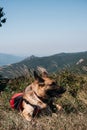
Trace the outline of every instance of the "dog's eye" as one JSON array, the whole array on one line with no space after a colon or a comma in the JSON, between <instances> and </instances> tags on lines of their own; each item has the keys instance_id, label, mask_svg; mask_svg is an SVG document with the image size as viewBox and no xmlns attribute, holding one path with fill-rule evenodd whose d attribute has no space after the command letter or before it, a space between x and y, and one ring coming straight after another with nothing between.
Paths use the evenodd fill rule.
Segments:
<instances>
[{"instance_id":1,"label":"dog's eye","mask_svg":"<svg viewBox=\"0 0 87 130\"><path fill-rule=\"evenodd\" d=\"M57 85L56 84L56 82L52 82L51 86Z\"/></svg>"},{"instance_id":2,"label":"dog's eye","mask_svg":"<svg viewBox=\"0 0 87 130\"><path fill-rule=\"evenodd\" d=\"M43 83L39 83L39 86L43 86L42 87L46 85Z\"/></svg>"}]
</instances>

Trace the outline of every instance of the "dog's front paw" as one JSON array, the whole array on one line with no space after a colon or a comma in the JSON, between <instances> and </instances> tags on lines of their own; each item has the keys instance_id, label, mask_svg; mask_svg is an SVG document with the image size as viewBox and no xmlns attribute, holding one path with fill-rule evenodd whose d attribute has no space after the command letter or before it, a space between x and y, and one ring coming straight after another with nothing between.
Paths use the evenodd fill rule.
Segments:
<instances>
[{"instance_id":1,"label":"dog's front paw","mask_svg":"<svg viewBox=\"0 0 87 130\"><path fill-rule=\"evenodd\" d=\"M57 109L56 105L51 104L50 107L51 111L54 113L58 112L57 111Z\"/></svg>"},{"instance_id":2,"label":"dog's front paw","mask_svg":"<svg viewBox=\"0 0 87 130\"><path fill-rule=\"evenodd\" d=\"M26 114L22 112L21 115L22 117L26 119L26 120L30 122L32 120L32 116L28 114Z\"/></svg>"},{"instance_id":3,"label":"dog's front paw","mask_svg":"<svg viewBox=\"0 0 87 130\"><path fill-rule=\"evenodd\" d=\"M30 116L25 117L26 120L30 122L31 120L32 122L32 117Z\"/></svg>"},{"instance_id":4,"label":"dog's front paw","mask_svg":"<svg viewBox=\"0 0 87 130\"><path fill-rule=\"evenodd\" d=\"M56 104L56 107L58 111L62 110L62 106L61 106L58 104Z\"/></svg>"},{"instance_id":5,"label":"dog's front paw","mask_svg":"<svg viewBox=\"0 0 87 130\"><path fill-rule=\"evenodd\" d=\"M25 117L26 120L30 122L32 121L32 118L30 117Z\"/></svg>"}]
</instances>

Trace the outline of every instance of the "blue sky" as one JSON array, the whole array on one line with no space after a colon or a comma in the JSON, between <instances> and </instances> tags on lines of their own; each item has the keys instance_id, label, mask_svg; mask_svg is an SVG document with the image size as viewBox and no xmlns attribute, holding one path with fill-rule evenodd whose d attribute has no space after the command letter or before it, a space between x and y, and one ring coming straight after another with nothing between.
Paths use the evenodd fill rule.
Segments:
<instances>
[{"instance_id":1,"label":"blue sky","mask_svg":"<svg viewBox=\"0 0 87 130\"><path fill-rule=\"evenodd\" d=\"M0 29L0 52L18 55L27 56L33 55L40 56L46 56L58 53L65 52L74 52L87 51L87 0L7 0L2 0L4 1L0 1L0 7L4 7L5 16L7 17L7 22Z\"/></svg>"}]
</instances>

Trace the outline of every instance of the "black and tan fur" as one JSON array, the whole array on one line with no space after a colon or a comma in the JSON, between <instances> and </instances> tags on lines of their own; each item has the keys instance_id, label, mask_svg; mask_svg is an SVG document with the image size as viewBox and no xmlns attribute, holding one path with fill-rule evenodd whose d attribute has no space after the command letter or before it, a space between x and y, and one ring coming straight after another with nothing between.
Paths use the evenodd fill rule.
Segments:
<instances>
[{"instance_id":1,"label":"black and tan fur","mask_svg":"<svg viewBox=\"0 0 87 130\"><path fill-rule=\"evenodd\" d=\"M47 73L46 72L42 74L42 77L37 74L35 70L34 72L34 76L35 80L33 83L26 87L26 88L23 95L23 104L22 102L23 109L22 113L21 113L23 117L25 117L26 120L31 121L32 119L35 108L36 107L41 110L46 108L49 105L52 111L54 107L53 102L53 98L65 92L65 89L61 87L58 86L56 82L52 79L49 78Z\"/></svg>"}]
</instances>

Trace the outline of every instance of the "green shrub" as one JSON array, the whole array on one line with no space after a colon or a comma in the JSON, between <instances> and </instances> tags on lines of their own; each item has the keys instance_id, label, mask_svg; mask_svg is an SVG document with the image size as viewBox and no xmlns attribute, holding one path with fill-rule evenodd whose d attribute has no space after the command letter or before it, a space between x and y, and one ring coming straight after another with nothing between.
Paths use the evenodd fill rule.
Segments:
<instances>
[{"instance_id":1,"label":"green shrub","mask_svg":"<svg viewBox=\"0 0 87 130\"><path fill-rule=\"evenodd\" d=\"M78 91L82 89L85 83L85 82L84 78L80 75L78 75L74 73L67 70L64 70L58 74L55 75L57 76L55 76L57 80L59 85L62 86L66 87L67 91L74 97L76 97L78 92Z\"/></svg>"}]
</instances>

